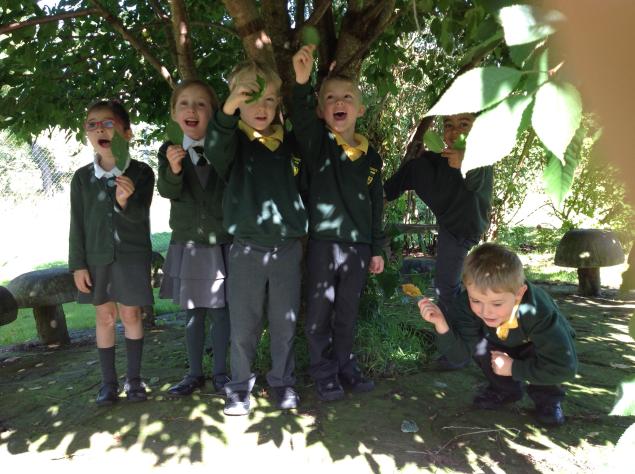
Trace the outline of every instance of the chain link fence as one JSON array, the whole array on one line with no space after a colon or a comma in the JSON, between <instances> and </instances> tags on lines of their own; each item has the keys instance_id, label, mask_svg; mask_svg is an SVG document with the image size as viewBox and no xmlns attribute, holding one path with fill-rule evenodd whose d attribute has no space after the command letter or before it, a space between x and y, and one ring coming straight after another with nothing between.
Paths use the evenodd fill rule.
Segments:
<instances>
[{"instance_id":1,"label":"chain link fence","mask_svg":"<svg viewBox=\"0 0 635 474\"><path fill-rule=\"evenodd\" d=\"M39 137L31 144L22 142L6 131L0 131L0 283L10 280L22 273L36 269L67 264L68 234L70 215L70 183L75 170L93 160L92 147L82 144L60 130ZM170 238L169 217L169 201L161 197L155 192L151 209L152 241L154 249L160 252L167 250ZM156 143L146 146L132 142L131 153L133 158L146 163L156 170L157 151L160 144Z\"/></svg>"}]
</instances>

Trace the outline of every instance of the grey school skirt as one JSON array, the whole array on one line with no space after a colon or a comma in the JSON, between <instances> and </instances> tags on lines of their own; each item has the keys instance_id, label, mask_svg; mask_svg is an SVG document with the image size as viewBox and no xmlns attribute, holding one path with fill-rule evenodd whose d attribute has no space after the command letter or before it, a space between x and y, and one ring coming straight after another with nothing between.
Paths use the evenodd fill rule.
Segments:
<instances>
[{"instance_id":1,"label":"grey school skirt","mask_svg":"<svg viewBox=\"0 0 635 474\"><path fill-rule=\"evenodd\" d=\"M183 309L204 308L219 308L226 306L226 287L225 282L227 275L226 257L227 245L208 245L189 242L172 242L169 247L163 269L164 274L159 294L161 298L170 299Z\"/></svg>"},{"instance_id":2,"label":"grey school skirt","mask_svg":"<svg viewBox=\"0 0 635 474\"><path fill-rule=\"evenodd\" d=\"M127 306L141 306L150 305L154 303L150 277L150 263L149 258L147 262L121 263L116 261L106 265L89 265L89 273L91 278L92 286L90 293L78 292L78 304L92 304L96 306L111 302L120 303Z\"/></svg>"}]
</instances>

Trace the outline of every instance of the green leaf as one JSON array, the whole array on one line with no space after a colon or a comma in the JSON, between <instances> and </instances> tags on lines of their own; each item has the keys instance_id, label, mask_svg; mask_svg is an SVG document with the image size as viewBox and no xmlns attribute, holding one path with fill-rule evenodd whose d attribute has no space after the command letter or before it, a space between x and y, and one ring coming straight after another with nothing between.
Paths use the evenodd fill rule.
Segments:
<instances>
[{"instance_id":1,"label":"green leaf","mask_svg":"<svg viewBox=\"0 0 635 474\"><path fill-rule=\"evenodd\" d=\"M531 66L532 72L527 74L525 82L522 89L530 94L534 94L540 86L548 81L549 77L549 50L545 48L540 51L540 52L534 59Z\"/></svg>"},{"instance_id":2,"label":"green leaf","mask_svg":"<svg viewBox=\"0 0 635 474\"><path fill-rule=\"evenodd\" d=\"M463 133L461 133L457 139L456 139L452 145L452 148L456 150L465 150L466 146L466 141L467 135Z\"/></svg>"},{"instance_id":3,"label":"green leaf","mask_svg":"<svg viewBox=\"0 0 635 474\"><path fill-rule=\"evenodd\" d=\"M503 35L502 31L498 30L495 30L492 35L483 41L479 44L469 49L463 56L459 61L458 66L462 67L472 62L475 57L480 56L484 53L490 51L497 43L501 42Z\"/></svg>"},{"instance_id":4,"label":"green leaf","mask_svg":"<svg viewBox=\"0 0 635 474\"><path fill-rule=\"evenodd\" d=\"M461 169L462 173L465 174L472 169L484 166L492 165L509 154L513 148L516 142L517 131L524 111L531 101L531 97L518 95L507 98L491 109L487 110L476 118L466 141L466 149Z\"/></svg>"},{"instance_id":5,"label":"green leaf","mask_svg":"<svg viewBox=\"0 0 635 474\"><path fill-rule=\"evenodd\" d=\"M510 58L511 58L514 64L520 68L524 68L523 67L529 58L530 58L540 42L537 41L533 42L509 47Z\"/></svg>"},{"instance_id":6,"label":"green leaf","mask_svg":"<svg viewBox=\"0 0 635 474\"><path fill-rule=\"evenodd\" d=\"M564 20L563 15L556 11L550 11L545 15L534 7L527 5L513 5L507 7L501 8L498 14L498 18L504 30L506 45L511 46L534 42L542 39L552 34L556 31L551 23Z\"/></svg>"},{"instance_id":7,"label":"green leaf","mask_svg":"<svg viewBox=\"0 0 635 474\"><path fill-rule=\"evenodd\" d=\"M166 130L167 137L169 141L176 145L182 145L184 136L183 132L180 127L174 120L170 120L167 125Z\"/></svg>"},{"instance_id":8,"label":"green leaf","mask_svg":"<svg viewBox=\"0 0 635 474\"><path fill-rule=\"evenodd\" d=\"M564 156L564 166L559 159L552 153L548 153L547 163L543 171L543 178L545 185L545 190L557 206L562 203L573 182L575 170L579 162L582 145L586 132L585 127L579 127L569 145Z\"/></svg>"},{"instance_id":9,"label":"green leaf","mask_svg":"<svg viewBox=\"0 0 635 474\"><path fill-rule=\"evenodd\" d=\"M565 165L564 154L567 148L580 124L582 115L582 105L580 95L575 87L568 83L563 83L551 81L542 85L537 91L532 118L532 125L537 135L546 147L550 151Z\"/></svg>"},{"instance_id":10,"label":"green leaf","mask_svg":"<svg viewBox=\"0 0 635 474\"><path fill-rule=\"evenodd\" d=\"M305 25L302 29L301 33L303 45L313 45L318 46L320 43L320 36L318 30L313 26L309 25Z\"/></svg>"},{"instance_id":11,"label":"green leaf","mask_svg":"<svg viewBox=\"0 0 635 474\"><path fill-rule=\"evenodd\" d=\"M246 102L245 100L245 104L249 104L254 102L258 100L262 95L264 91L266 86L266 82L264 78L258 75L257 74L256 80L259 87L258 91L254 92L251 96Z\"/></svg>"},{"instance_id":12,"label":"green leaf","mask_svg":"<svg viewBox=\"0 0 635 474\"><path fill-rule=\"evenodd\" d=\"M129 143L116 131L111 142L111 148L112 152L116 159L116 165L119 170L125 171L127 165L130 157L129 152Z\"/></svg>"},{"instance_id":13,"label":"green leaf","mask_svg":"<svg viewBox=\"0 0 635 474\"><path fill-rule=\"evenodd\" d=\"M400 275L398 271L391 270L386 268L385 271L380 274L375 275L377 281L382 291L385 298L389 298L394 295L395 292L399 286L400 282Z\"/></svg>"},{"instance_id":14,"label":"green leaf","mask_svg":"<svg viewBox=\"0 0 635 474\"><path fill-rule=\"evenodd\" d=\"M450 87L426 115L451 115L461 113L476 112L491 107L507 97L512 92L522 76L522 72L516 69L505 67L485 67L471 69L457 78Z\"/></svg>"},{"instance_id":15,"label":"green leaf","mask_svg":"<svg viewBox=\"0 0 635 474\"><path fill-rule=\"evenodd\" d=\"M628 326L629 330L629 334L634 341L635 339L635 314L634 312L631 316Z\"/></svg>"},{"instance_id":16,"label":"green leaf","mask_svg":"<svg viewBox=\"0 0 635 474\"><path fill-rule=\"evenodd\" d=\"M424 135L423 141L427 149L431 151L436 153L440 153L445 148L445 144L442 138L438 133L433 130L428 129Z\"/></svg>"}]
</instances>

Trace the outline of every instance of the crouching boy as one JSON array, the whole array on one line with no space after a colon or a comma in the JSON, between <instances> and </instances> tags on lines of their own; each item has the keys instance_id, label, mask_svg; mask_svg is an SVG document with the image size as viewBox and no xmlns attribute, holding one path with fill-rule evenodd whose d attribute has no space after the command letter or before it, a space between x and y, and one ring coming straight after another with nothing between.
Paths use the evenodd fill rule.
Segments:
<instances>
[{"instance_id":1,"label":"crouching boy","mask_svg":"<svg viewBox=\"0 0 635 474\"><path fill-rule=\"evenodd\" d=\"M418 304L423 319L433 324L438 334L438 348L449 360L458 362L472 356L487 378L489 385L475 396L473 403L477 408L494 409L521 399L526 381L528 394L535 404L537 420L546 425L562 425L565 420L561 404L566 391L559 384L574 377L577 369L577 358L573 340L574 332L549 295L544 291L525 280L522 264L516 254L501 245L489 243L477 247L465 260L462 276L464 289L454 300L450 310L453 314L451 327L437 305L424 298Z\"/></svg>"}]
</instances>

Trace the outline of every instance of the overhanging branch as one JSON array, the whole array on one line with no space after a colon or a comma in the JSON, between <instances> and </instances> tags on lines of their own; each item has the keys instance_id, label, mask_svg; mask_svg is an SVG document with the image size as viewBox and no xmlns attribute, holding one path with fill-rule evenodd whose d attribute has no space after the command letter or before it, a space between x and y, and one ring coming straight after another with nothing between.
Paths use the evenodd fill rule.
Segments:
<instances>
[{"instance_id":1,"label":"overhanging branch","mask_svg":"<svg viewBox=\"0 0 635 474\"><path fill-rule=\"evenodd\" d=\"M0 34L5 34L24 28L35 25L48 23L67 19L80 17L98 13L98 9L86 9L72 12L68 12L42 17L34 18L21 22L10 23L5 25L0 25Z\"/></svg>"}]
</instances>

